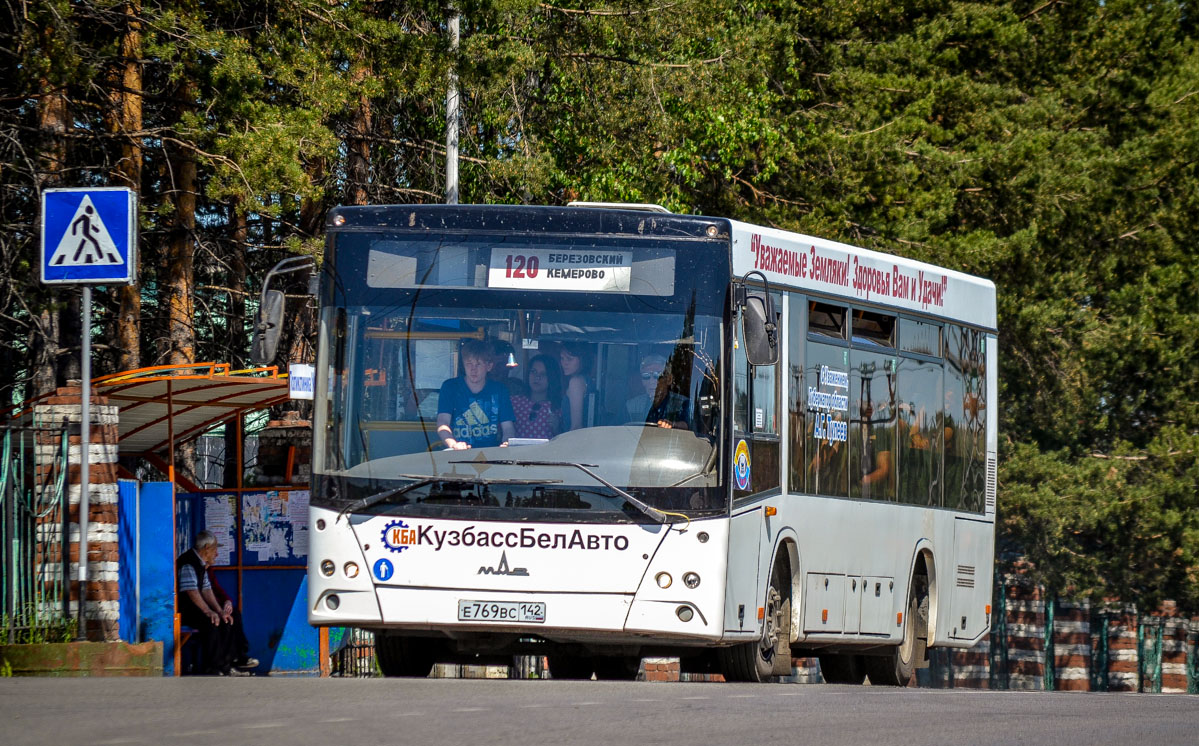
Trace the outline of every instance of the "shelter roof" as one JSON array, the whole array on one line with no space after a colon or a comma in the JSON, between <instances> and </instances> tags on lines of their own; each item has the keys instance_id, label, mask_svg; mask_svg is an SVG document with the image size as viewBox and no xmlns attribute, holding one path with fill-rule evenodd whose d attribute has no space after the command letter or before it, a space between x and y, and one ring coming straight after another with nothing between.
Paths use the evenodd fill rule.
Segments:
<instances>
[{"instance_id":1,"label":"shelter roof","mask_svg":"<svg viewBox=\"0 0 1199 746\"><path fill-rule=\"evenodd\" d=\"M241 414L270 407L289 399L289 379L275 367L231 371L228 363L198 363L179 366L158 366L127 371L93 379L91 386L94 397L102 396L119 407L119 446L123 455L154 454L167 449L172 437L177 444L196 438L208 430Z\"/></svg>"},{"instance_id":2,"label":"shelter roof","mask_svg":"<svg viewBox=\"0 0 1199 746\"><path fill-rule=\"evenodd\" d=\"M189 366L160 366L115 374L93 380L94 393L106 397L120 408L119 441L123 454L156 453L167 449L172 435L176 444L194 439L213 427L244 413L267 408L289 399L289 386L286 374L280 375L277 367L231 371L228 363L205 363Z\"/></svg>"}]
</instances>

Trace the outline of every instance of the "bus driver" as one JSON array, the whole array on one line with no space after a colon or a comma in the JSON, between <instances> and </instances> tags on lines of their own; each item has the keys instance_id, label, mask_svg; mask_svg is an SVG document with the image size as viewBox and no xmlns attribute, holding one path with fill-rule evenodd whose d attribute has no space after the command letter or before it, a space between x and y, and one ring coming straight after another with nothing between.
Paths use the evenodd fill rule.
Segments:
<instances>
[{"instance_id":1,"label":"bus driver","mask_svg":"<svg viewBox=\"0 0 1199 746\"><path fill-rule=\"evenodd\" d=\"M442 385L438 400L437 433L448 448L458 450L475 447L506 446L515 433L513 410L508 389L504 384L489 379L488 374L494 364L492 347L483 341L471 340L461 346L464 376L448 379Z\"/></svg>"}]
</instances>

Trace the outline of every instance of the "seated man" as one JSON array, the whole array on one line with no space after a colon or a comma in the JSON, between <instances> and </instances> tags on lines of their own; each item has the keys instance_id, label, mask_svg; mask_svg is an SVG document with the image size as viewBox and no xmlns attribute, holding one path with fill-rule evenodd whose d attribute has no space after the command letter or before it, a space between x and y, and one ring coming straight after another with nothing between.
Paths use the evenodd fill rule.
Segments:
<instances>
[{"instance_id":1,"label":"seated man","mask_svg":"<svg viewBox=\"0 0 1199 746\"><path fill-rule=\"evenodd\" d=\"M658 354L649 354L642 361L640 367L640 376L644 393L629 399L626 404L626 411L630 422L642 421L664 428L688 428L690 418L690 400L670 390L673 379L664 357Z\"/></svg>"},{"instance_id":2,"label":"seated man","mask_svg":"<svg viewBox=\"0 0 1199 746\"><path fill-rule=\"evenodd\" d=\"M193 547L178 558L176 564L178 587L178 607L183 624L197 630L201 659L198 673L202 675L229 675L233 669L248 670L258 667L259 661L247 656L245 649L239 649L246 639L240 628L241 621L240 614L235 614L231 601L218 602L209 575L209 568L217 553L217 541L215 535L207 531L197 533Z\"/></svg>"},{"instance_id":3,"label":"seated man","mask_svg":"<svg viewBox=\"0 0 1199 746\"><path fill-rule=\"evenodd\" d=\"M464 376L446 380L442 385L438 401L437 433L448 448L455 450L504 445L515 434L514 415L508 389L501 383L489 379L488 374L494 364L492 347L482 341L470 340L461 347Z\"/></svg>"}]
</instances>

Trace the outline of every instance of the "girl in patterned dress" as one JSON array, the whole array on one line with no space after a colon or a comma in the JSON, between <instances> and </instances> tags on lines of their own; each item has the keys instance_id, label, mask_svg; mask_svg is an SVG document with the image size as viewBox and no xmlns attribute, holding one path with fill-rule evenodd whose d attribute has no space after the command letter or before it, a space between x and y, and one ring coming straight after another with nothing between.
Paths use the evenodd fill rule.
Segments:
<instances>
[{"instance_id":1,"label":"girl in patterned dress","mask_svg":"<svg viewBox=\"0 0 1199 746\"><path fill-rule=\"evenodd\" d=\"M542 354L536 356L530 361L527 377L529 396L512 396L512 403L515 419L516 436L523 438L552 438L561 431L563 390L562 385L562 371L557 361L549 355Z\"/></svg>"}]
</instances>

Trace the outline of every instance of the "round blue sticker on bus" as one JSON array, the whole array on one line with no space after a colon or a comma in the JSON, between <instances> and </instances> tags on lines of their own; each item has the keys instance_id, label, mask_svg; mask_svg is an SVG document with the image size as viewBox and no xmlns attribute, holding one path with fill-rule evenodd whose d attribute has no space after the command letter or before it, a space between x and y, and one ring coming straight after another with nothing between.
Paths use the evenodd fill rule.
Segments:
<instances>
[{"instance_id":1,"label":"round blue sticker on bus","mask_svg":"<svg viewBox=\"0 0 1199 746\"><path fill-rule=\"evenodd\" d=\"M383 581L388 581L395 571L392 564L387 558L381 558L373 565L373 571L378 580Z\"/></svg>"},{"instance_id":2,"label":"round blue sticker on bus","mask_svg":"<svg viewBox=\"0 0 1199 746\"><path fill-rule=\"evenodd\" d=\"M734 452L734 473L737 489L741 490L745 490L749 489L751 471L749 449L746 440L739 440Z\"/></svg>"}]
</instances>

